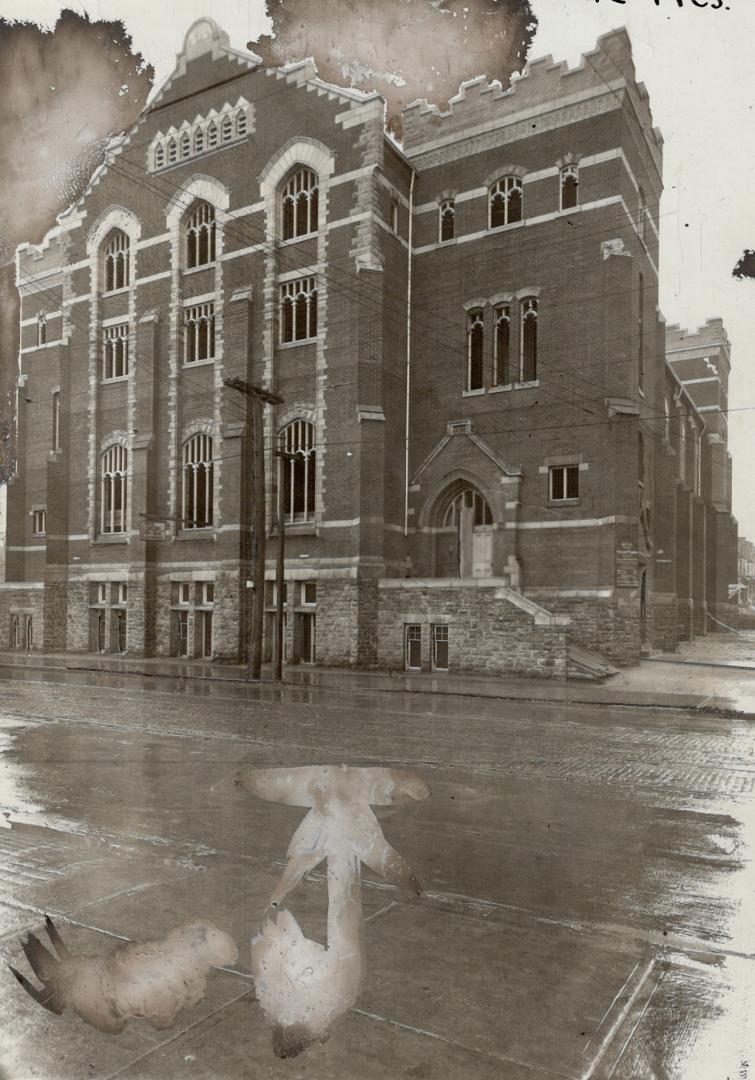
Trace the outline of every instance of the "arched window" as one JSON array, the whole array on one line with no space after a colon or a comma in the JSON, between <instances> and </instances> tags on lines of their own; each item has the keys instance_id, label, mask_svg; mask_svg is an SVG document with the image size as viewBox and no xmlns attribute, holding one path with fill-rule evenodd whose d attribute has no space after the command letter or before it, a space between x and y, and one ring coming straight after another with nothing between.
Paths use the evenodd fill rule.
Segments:
<instances>
[{"instance_id":1,"label":"arched window","mask_svg":"<svg viewBox=\"0 0 755 1080\"><path fill-rule=\"evenodd\" d=\"M203 433L197 433L187 440L183 448L182 524L184 529L205 528L213 525L213 441L211 436Z\"/></svg>"},{"instance_id":2,"label":"arched window","mask_svg":"<svg viewBox=\"0 0 755 1080\"><path fill-rule=\"evenodd\" d=\"M473 511L473 526L484 526L493 524L492 514L486 500L478 491L471 487L466 487L455 496L448 504L443 515L442 524L443 528L458 527L464 510Z\"/></svg>"},{"instance_id":3,"label":"arched window","mask_svg":"<svg viewBox=\"0 0 755 1080\"><path fill-rule=\"evenodd\" d=\"M160 142L155 146L154 155L154 167L158 169L163 167L165 163L165 148L162 142Z\"/></svg>"},{"instance_id":4,"label":"arched window","mask_svg":"<svg viewBox=\"0 0 755 1080\"><path fill-rule=\"evenodd\" d=\"M223 119L221 129L222 141L225 142L231 141L233 137L233 123L231 115L226 115Z\"/></svg>"},{"instance_id":5,"label":"arched window","mask_svg":"<svg viewBox=\"0 0 755 1080\"><path fill-rule=\"evenodd\" d=\"M314 425L308 421L297 419L287 425L281 433L281 440L286 457L282 458L283 488L282 492L284 521L290 523L314 519L315 501L316 456L314 438Z\"/></svg>"},{"instance_id":6,"label":"arched window","mask_svg":"<svg viewBox=\"0 0 755 1080\"><path fill-rule=\"evenodd\" d=\"M213 121L207 126L207 145L208 149L215 148L218 144L218 131L216 123Z\"/></svg>"},{"instance_id":7,"label":"arched window","mask_svg":"<svg viewBox=\"0 0 755 1080\"><path fill-rule=\"evenodd\" d=\"M468 312L467 347L467 390L483 389L484 326L482 309Z\"/></svg>"},{"instance_id":8,"label":"arched window","mask_svg":"<svg viewBox=\"0 0 755 1080\"><path fill-rule=\"evenodd\" d=\"M117 444L107 448L101 456L101 530L103 534L122 533L126 528L128 457L128 450L124 447Z\"/></svg>"},{"instance_id":9,"label":"arched window","mask_svg":"<svg viewBox=\"0 0 755 1080\"><path fill-rule=\"evenodd\" d=\"M508 385L511 381L510 358L510 306L506 304L498 306L495 310L495 376L494 383L499 386Z\"/></svg>"},{"instance_id":10,"label":"arched window","mask_svg":"<svg viewBox=\"0 0 755 1080\"><path fill-rule=\"evenodd\" d=\"M441 203L439 211L439 233L440 241L443 242L453 239L455 234L455 205L453 199L448 199Z\"/></svg>"},{"instance_id":11,"label":"arched window","mask_svg":"<svg viewBox=\"0 0 755 1080\"><path fill-rule=\"evenodd\" d=\"M282 204L282 239L287 240L317 232L318 226L318 177L312 169L300 168L290 176L283 189Z\"/></svg>"},{"instance_id":12,"label":"arched window","mask_svg":"<svg viewBox=\"0 0 755 1080\"><path fill-rule=\"evenodd\" d=\"M522 180L515 176L508 176L499 180L491 187L489 197L489 227L492 229L517 222L522 220L523 206L523 191Z\"/></svg>"},{"instance_id":13,"label":"arched window","mask_svg":"<svg viewBox=\"0 0 755 1080\"><path fill-rule=\"evenodd\" d=\"M669 396L665 394L664 401L664 408L665 422L664 426L665 438L667 442L671 443L671 402Z\"/></svg>"},{"instance_id":14,"label":"arched window","mask_svg":"<svg viewBox=\"0 0 755 1080\"><path fill-rule=\"evenodd\" d=\"M247 118L245 108L238 109L236 116L236 135L239 139L247 134Z\"/></svg>"},{"instance_id":15,"label":"arched window","mask_svg":"<svg viewBox=\"0 0 755 1080\"><path fill-rule=\"evenodd\" d=\"M314 338L317 334L317 290L315 277L308 277L283 283L280 287L280 308L281 342L286 343Z\"/></svg>"},{"instance_id":16,"label":"arched window","mask_svg":"<svg viewBox=\"0 0 755 1080\"><path fill-rule=\"evenodd\" d=\"M561 169L560 174L560 209L563 210L572 208L577 206L578 200L578 168L574 165L570 165Z\"/></svg>"},{"instance_id":17,"label":"arched window","mask_svg":"<svg viewBox=\"0 0 755 1080\"><path fill-rule=\"evenodd\" d=\"M521 350L520 377L522 382L531 382L537 380L537 336L538 302L533 296L521 300Z\"/></svg>"},{"instance_id":18,"label":"arched window","mask_svg":"<svg viewBox=\"0 0 755 1080\"><path fill-rule=\"evenodd\" d=\"M175 138L171 138L168 143L167 155L168 165L176 163L178 155L178 147Z\"/></svg>"},{"instance_id":19,"label":"arched window","mask_svg":"<svg viewBox=\"0 0 755 1080\"><path fill-rule=\"evenodd\" d=\"M194 132L194 153L197 154L202 153L204 149L204 129L199 125Z\"/></svg>"},{"instance_id":20,"label":"arched window","mask_svg":"<svg viewBox=\"0 0 755 1080\"><path fill-rule=\"evenodd\" d=\"M110 234L104 250L104 291L109 292L126 287L130 282L129 264L130 244L128 236L121 229L113 229Z\"/></svg>"},{"instance_id":21,"label":"arched window","mask_svg":"<svg viewBox=\"0 0 755 1080\"><path fill-rule=\"evenodd\" d=\"M180 146L181 150L181 158L183 159L188 158L191 154L191 138L189 132L184 132L181 138L181 142Z\"/></svg>"},{"instance_id":22,"label":"arched window","mask_svg":"<svg viewBox=\"0 0 755 1080\"><path fill-rule=\"evenodd\" d=\"M213 206L206 202L200 202L194 208L188 218L186 225L186 269L210 264L215 261L215 211Z\"/></svg>"},{"instance_id":23,"label":"arched window","mask_svg":"<svg viewBox=\"0 0 755 1080\"><path fill-rule=\"evenodd\" d=\"M46 315L43 313L39 313L37 317L37 345L42 346L46 344L47 340L47 334Z\"/></svg>"}]
</instances>

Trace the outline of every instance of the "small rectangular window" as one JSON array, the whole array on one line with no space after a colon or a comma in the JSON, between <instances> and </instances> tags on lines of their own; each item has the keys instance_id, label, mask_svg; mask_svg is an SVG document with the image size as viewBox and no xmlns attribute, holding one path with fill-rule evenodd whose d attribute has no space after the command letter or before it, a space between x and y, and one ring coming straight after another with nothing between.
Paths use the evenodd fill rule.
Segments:
<instances>
[{"instance_id":1,"label":"small rectangular window","mask_svg":"<svg viewBox=\"0 0 755 1080\"><path fill-rule=\"evenodd\" d=\"M113 588L113 601L115 604L124 605L127 603L128 589L127 583L121 582L115 582Z\"/></svg>"},{"instance_id":2,"label":"small rectangular window","mask_svg":"<svg viewBox=\"0 0 755 1080\"><path fill-rule=\"evenodd\" d=\"M436 624L432 626L432 669L438 671L447 671L449 667L449 629L447 625Z\"/></svg>"},{"instance_id":3,"label":"small rectangular window","mask_svg":"<svg viewBox=\"0 0 755 1080\"><path fill-rule=\"evenodd\" d=\"M190 604L191 596L191 582L180 582L178 585L178 604Z\"/></svg>"},{"instance_id":4,"label":"small rectangular window","mask_svg":"<svg viewBox=\"0 0 755 1080\"><path fill-rule=\"evenodd\" d=\"M129 372L129 329L127 323L104 327L103 340L103 380L110 380L127 376Z\"/></svg>"},{"instance_id":5,"label":"small rectangular window","mask_svg":"<svg viewBox=\"0 0 755 1080\"><path fill-rule=\"evenodd\" d=\"M184 314L184 363L189 364L215 357L215 323L214 302L209 302L187 307Z\"/></svg>"},{"instance_id":6,"label":"small rectangular window","mask_svg":"<svg viewBox=\"0 0 755 1080\"><path fill-rule=\"evenodd\" d=\"M579 465L552 466L549 470L550 488L550 500L557 501L576 500L579 496Z\"/></svg>"},{"instance_id":7,"label":"small rectangular window","mask_svg":"<svg viewBox=\"0 0 755 1080\"><path fill-rule=\"evenodd\" d=\"M38 536L46 534L46 510L44 509L33 510L33 534Z\"/></svg>"},{"instance_id":8,"label":"small rectangular window","mask_svg":"<svg viewBox=\"0 0 755 1080\"><path fill-rule=\"evenodd\" d=\"M391 230L394 234L398 234L399 212L399 207L397 199L392 199L390 209L390 226Z\"/></svg>"},{"instance_id":9,"label":"small rectangular window","mask_svg":"<svg viewBox=\"0 0 755 1080\"><path fill-rule=\"evenodd\" d=\"M283 283L280 287L280 343L287 343L311 339L317 336L317 290L315 277L308 277Z\"/></svg>"},{"instance_id":10,"label":"small rectangular window","mask_svg":"<svg viewBox=\"0 0 755 1080\"><path fill-rule=\"evenodd\" d=\"M210 605L214 604L214 583L210 582L204 582L202 586L202 603L205 605Z\"/></svg>"},{"instance_id":11,"label":"small rectangular window","mask_svg":"<svg viewBox=\"0 0 755 1080\"><path fill-rule=\"evenodd\" d=\"M406 670L421 670L422 664L422 628L420 624L405 624L405 662Z\"/></svg>"},{"instance_id":12,"label":"small rectangular window","mask_svg":"<svg viewBox=\"0 0 755 1080\"><path fill-rule=\"evenodd\" d=\"M54 452L60 449L60 391L55 391L52 395L52 425L51 448Z\"/></svg>"},{"instance_id":13,"label":"small rectangular window","mask_svg":"<svg viewBox=\"0 0 755 1080\"><path fill-rule=\"evenodd\" d=\"M98 585L97 602L101 604L107 603L107 582L99 582Z\"/></svg>"},{"instance_id":14,"label":"small rectangular window","mask_svg":"<svg viewBox=\"0 0 755 1080\"><path fill-rule=\"evenodd\" d=\"M302 604L307 605L312 605L316 604L316 591L317 587L315 582L302 582Z\"/></svg>"}]
</instances>

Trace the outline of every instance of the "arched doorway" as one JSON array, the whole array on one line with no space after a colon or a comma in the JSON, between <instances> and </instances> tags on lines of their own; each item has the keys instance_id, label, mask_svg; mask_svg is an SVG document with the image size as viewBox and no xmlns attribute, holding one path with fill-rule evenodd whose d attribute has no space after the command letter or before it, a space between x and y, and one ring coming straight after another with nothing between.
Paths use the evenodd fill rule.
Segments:
<instances>
[{"instance_id":1,"label":"arched doorway","mask_svg":"<svg viewBox=\"0 0 755 1080\"><path fill-rule=\"evenodd\" d=\"M482 493L468 485L454 491L441 505L438 562L439 576L478 577L491 577L493 573L492 565L493 517L489 506Z\"/></svg>"}]
</instances>

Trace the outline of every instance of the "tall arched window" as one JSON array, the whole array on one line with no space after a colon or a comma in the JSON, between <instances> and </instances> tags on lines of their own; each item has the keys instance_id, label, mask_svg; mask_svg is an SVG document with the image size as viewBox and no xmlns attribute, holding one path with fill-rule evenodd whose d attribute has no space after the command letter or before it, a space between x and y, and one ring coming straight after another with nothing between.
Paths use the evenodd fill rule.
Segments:
<instances>
[{"instance_id":1,"label":"tall arched window","mask_svg":"<svg viewBox=\"0 0 755 1080\"><path fill-rule=\"evenodd\" d=\"M126 287L130 280L129 264L130 244L128 236L121 229L112 229L104 249L104 291L109 292Z\"/></svg>"},{"instance_id":2,"label":"tall arched window","mask_svg":"<svg viewBox=\"0 0 755 1080\"><path fill-rule=\"evenodd\" d=\"M168 143L167 156L168 164L172 164L176 163L178 155L178 147L175 138L171 138Z\"/></svg>"},{"instance_id":3,"label":"tall arched window","mask_svg":"<svg viewBox=\"0 0 755 1080\"><path fill-rule=\"evenodd\" d=\"M315 507L316 452L314 440L314 425L308 421L297 419L287 425L281 433L281 440L285 454L293 457L286 456L282 459L283 487L283 518L287 523L313 520Z\"/></svg>"},{"instance_id":4,"label":"tall arched window","mask_svg":"<svg viewBox=\"0 0 755 1080\"><path fill-rule=\"evenodd\" d=\"M523 191L522 180L515 176L507 176L499 180L491 187L489 195L489 225L491 229L514 223L522 220L523 206Z\"/></svg>"},{"instance_id":5,"label":"tall arched window","mask_svg":"<svg viewBox=\"0 0 755 1080\"><path fill-rule=\"evenodd\" d=\"M215 211L213 206L206 202L200 202L193 209L186 222L186 265L187 269L210 264L215 261Z\"/></svg>"},{"instance_id":6,"label":"tall arched window","mask_svg":"<svg viewBox=\"0 0 755 1080\"><path fill-rule=\"evenodd\" d=\"M484 328L482 309L468 312L467 347L467 390L483 389Z\"/></svg>"},{"instance_id":7,"label":"tall arched window","mask_svg":"<svg viewBox=\"0 0 755 1080\"><path fill-rule=\"evenodd\" d=\"M560 209L563 210L577 206L578 200L578 171L576 165L569 165L561 169L560 174Z\"/></svg>"},{"instance_id":8,"label":"tall arched window","mask_svg":"<svg viewBox=\"0 0 755 1080\"><path fill-rule=\"evenodd\" d=\"M197 154L202 153L204 149L204 130L201 125L196 128L194 135L194 153Z\"/></svg>"},{"instance_id":9,"label":"tall arched window","mask_svg":"<svg viewBox=\"0 0 755 1080\"><path fill-rule=\"evenodd\" d=\"M531 382L537 380L537 336L538 302L533 296L521 300L521 352L520 375L522 382Z\"/></svg>"},{"instance_id":10,"label":"tall arched window","mask_svg":"<svg viewBox=\"0 0 755 1080\"><path fill-rule=\"evenodd\" d=\"M448 504L443 515L442 524L443 528L458 527L461 521L462 512L466 510L473 511L473 526L493 525L492 512L487 502L480 492L471 487L467 487L458 493Z\"/></svg>"},{"instance_id":11,"label":"tall arched window","mask_svg":"<svg viewBox=\"0 0 755 1080\"><path fill-rule=\"evenodd\" d=\"M510 306L506 304L498 306L495 310L495 386L508 385L511 381L510 358Z\"/></svg>"},{"instance_id":12,"label":"tall arched window","mask_svg":"<svg viewBox=\"0 0 755 1080\"><path fill-rule=\"evenodd\" d=\"M239 139L247 134L247 118L245 108L238 109L236 116L236 135Z\"/></svg>"},{"instance_id":13,"label":"tall arched window","mask_svg":"<svg viewBox=\"0 0 755 1080\"><path fill-rule=\"evenodd\" d=\"M664 401L664 411L665 421L664 428L665 438L667 442L671 443L671 402L669 396L665 394Z\"/></svg>"},{"instance_id":14,"label":"tall arched window","mask_svg":"<svg viewBox=\"0 0 755 1080\"><path fill-rule=\"evenodd\" d=\"M203 433L197 433L187 440L183 448L182 524L184 529L205 528L213 525L213 441L211 436Z\"/></svg>"},{"instance_id":15,"label":"tall arched window","mask_svg":"<svg viewBox=\"0 0 755 1080\"><path fill-rule=\"evenodd\" d=\"M37 345L42 346L46 344L47 340L47 332L46 317L45 313L42 312L37 315Z\"/></svg>"},{"instance_id":16,"label":"tall arched window","mask_svg":"<svg viewBox=\"0 0 755 1080\"><path fill-rule=\"evenodd\" d=\"M455 234L455 204L453 199L447 199L441 203L439 213L439 236L441 243L453 239Z\"/></svg>"},{"instance_id":17,"label":"tall arched window","mask_svg":"<svg viewBox=\"0 0 755 1080\"><path fill-rule=\"evenodd\" d=\"M117 444L107 448L101 456L101 530L103 534L121 533L126 531L128 452L124 446Z\"/></svg>"},{"instance_id":18,"label":"tall arched window","mask_svg":"<svg viewBox=\"0 0 755 1080\"><path fill-rule=\"evenodd\" d=\"M226 115L223 119L221 129L222 142L227 142L231 141L233 137L233 121L231 115Z\"/></svg>"},{"instance_id":19,"label":"tall arched window","mask_svg":"<svg viewBox=\"0 0 755 1080\"><path fill-rule=\"evenodd\" d=\"M218 133L217 124L213 121L208 125L207 132L207 145L208 149L215 148L218 144Z\"/></svg>"},{"instance_id":20,"label":"tall arched window","mask_svg":"<svg viewBox=\"0 0 755 1080\"><path fill-rule=\"evenodd\" d=\"M163 167L165 163L165 149L163 143L159 142L155 147L154 154L154 167L158 169Z\"/></svg>"},{"instance_id":21,"label":"tall arched window","mask_svg":"<svg viewBox=\"0 0 755 1080\"><path fill-rule=\"evenodd\" d=\"M184 132L181 138L180 146L182 159L188 158L191 154L191 138L189 132Z\"/></svg>"},{"instance_id":22,"label":"tall arched window","mask_svg":"<svg viewBox=\"0 0 755 1080\"><path fill-rule=\"evenodd\" d=\"M318 178L313 170L306 168L299 168L290 177L283 188L282 203L282 239L287 240L317 232L318 226Z\"/></svg>"}]
</instances>

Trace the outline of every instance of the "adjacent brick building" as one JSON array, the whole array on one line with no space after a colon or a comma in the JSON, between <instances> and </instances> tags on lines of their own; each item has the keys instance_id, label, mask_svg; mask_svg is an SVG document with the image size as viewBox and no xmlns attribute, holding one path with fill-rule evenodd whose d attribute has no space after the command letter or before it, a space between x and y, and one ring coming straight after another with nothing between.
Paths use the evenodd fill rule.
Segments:
<instances>
[{"instance_id":1,"label":"adjacent brick building","mask_svg":"<svg viewBox=\"0 0 755 1080\"><path fill-rule=\"evenodd\" d=\"M728 344L719 321L707 324L698 350L671 328L671 363L666 362L666 331L658 310L658 207L662 185L662 145L623 30L605 35L577 68L537 60L506 90L481 78L463 85L446 114L419 102L404 111L401 147L384 130L384 100L324 84L309 61L266 70L252 54L236 52L211 19L190 28L174 73L132 130L114 142L84 196L38 246L18 249L18 285L22 298L17 477L8 490L6 584L0 588L0 630L8 646L234 658L246 649L250 541L248 402L223 384L234 376L268 387L285 400L265 413L269 527L266 655L274 642L275 507L279 494L286 523L286 648L289 661L563 675L567 638L624 662L636 662L643 644L675 648L678 638L706 630L705 610L726 607L736 545L723 421L696 380L698 353L728 375ZM272 453L280 444L296 458L282 461Z\"/></svg>"}]
</instances>

